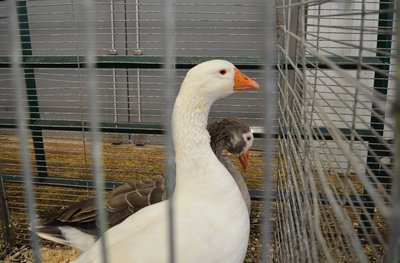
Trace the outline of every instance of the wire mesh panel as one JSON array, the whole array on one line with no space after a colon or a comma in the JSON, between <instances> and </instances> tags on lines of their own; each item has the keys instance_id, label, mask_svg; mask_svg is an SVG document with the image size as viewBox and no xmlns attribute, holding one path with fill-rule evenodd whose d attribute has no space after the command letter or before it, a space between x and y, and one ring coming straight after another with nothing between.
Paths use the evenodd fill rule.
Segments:
<instances>
[{"instance_id":1,"label":"wire mesh panel","mask_svg":"<svg viewBox=\"0 0 400 263\"><path fill-rule=\"evenodd\" d=\"M87 37L88 15L83 1L37 1L16 1L17 34L20 38L22 61L19 65L23 71L26 90L19 98L24 104L23 109L28 113L27 126L30 132L26 144L32 166L36 208L40 214L58 210L95 195L93 147L97 147L91 133L93 112L89 109L94 97L89 87L96 87L102 152L104 177L107 190L126 182L141 178L152 178L165 174L165 122L167 118L165 94L166 84L164 76L165 38L164 4L159 1L95 1L89 18L96 41L92 48L95 52L96 63L93 68L88 68ZM264 31L263 1L245 1L239 4L228 1L175 1L175 46L176 64L174 84L176 94L188 69L201 62L215 58L222 58L231 61L259 83L264 81L261 56L263 51ZM10 6L7 1L0 1L0 75L0 172L4 185L9 213L10 225L4 229L10 230L17 246L27 243L29 237L26 202L23 195L22 174L16 114L18 108L14 95L15 77L9 68L12 54L9 23ZM252 127L256 137L250 159L252 164L246 171L240 170L255 198L260 200L262 195L263 158L262 153L262 134L264 122L264 88L256 92L245 94L236 94L216 102L210 112L209 123L227 117L237 117ZM247 262L259 261L260 251L259 219L261 215L261 207L259 201L253 201L253 229ZM41 242L44 248L52 248L49 243ZM237 166L238 160L231 158Z\"/></svg>"},{"instance_id":2,"label":"wire mesh panel","mask_svg":"<svg viewBox=\"0 0 400 263\"><path fill-rule=\"evenodd\" d=\"M215 58L230 60L259 83L266 83L268 87L249 94L236 94L216 102L211 109L209 123L225 117L237 117L251 126L256 137L251 156L251 165L247 171L240 170L252 194L251 229L248 253L245 262L260 262L262 252L265 260L272 262L381 262L386 260L399 238L395 233L390 237L390 220L394 220L393 205L396 201L392 196L394 173L395 122L392 114L396 85L395 0L326 1L280 0L267 4L262 1L208 1L176 0L171 11L171 2L127 0L94 1L88 10L88 2L70 0L60 1L15 1L16 7L8 1L0 1L0 206L0 236L7 240L6 244L0 242L0 249L5 248L6 253L0 254L0 260L13 247L19 247L30 239L27 216L34 214L34 202L40 215L94 196L102 194L102 180L93 180L103 174L107 190L126 182L141 178L153 178L164 173L171 160L166 160L165 147L171 157L170 142L166 143L171 100L189 68L203 61ZM50 253L47 259L43 249L54 249L49 243L42 243L42 257L46 261L62 261ZM273 183L268 178L262 183L264 156L267 166L264 173L273 175ZM35 198L24 198L24 194L30 194L32 178ZM272 213L268 213L268 199L273 194ZM272 38L269 26L276 24L277 32ZM270 223L272 234L262 238L260 232L268 233ZM19 87L19 96L15 97L15 87ZM275 72L269 70L273 59ZM165 64L174 65L173 73ZM272 94L276 82L278 94ZM21 46L21 56L14 55ZM30 134L22 137L21 130ZM262 140L265 131L268 140ZM390 259L396 261L394 252ZM65 251L55 254L67 255Z\"/></svg>"},{"instance_id":3,"label":"wire mesh panel","mask_svg":"<svg viewBox=\"0 0 400 263\"><path fill-rule=\"evenodd\" d=\"M280 112L279 123L282 135L279 140L280 155L277 176L276 230L274 234L276 254L273 261L280 262L383 262L390 248L388 244L389 223L392 213L391 183L394 176L393 164L394 148L394 121L391 111L394 102L396 65L394 59L395 50L394 37L394 1L277 1L279 48L278 61L280 98L279 103Z\"/></svg>"}]
</instances>

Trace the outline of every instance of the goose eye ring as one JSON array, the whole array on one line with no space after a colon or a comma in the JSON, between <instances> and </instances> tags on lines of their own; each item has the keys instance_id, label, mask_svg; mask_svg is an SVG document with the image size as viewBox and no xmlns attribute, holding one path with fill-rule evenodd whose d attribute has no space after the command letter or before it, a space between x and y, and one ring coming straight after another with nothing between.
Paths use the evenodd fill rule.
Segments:
<instances>
[{"instance_id":1,"label":"goose eye ring","mask_svg":"<svg viewBox=\"0 0 400 263\"><path fill-rule=\"evenodd\" d=\"M224 75L228 72L224 69L223 69L218 72L222 75Z\"/></svg>"}]
</instances>

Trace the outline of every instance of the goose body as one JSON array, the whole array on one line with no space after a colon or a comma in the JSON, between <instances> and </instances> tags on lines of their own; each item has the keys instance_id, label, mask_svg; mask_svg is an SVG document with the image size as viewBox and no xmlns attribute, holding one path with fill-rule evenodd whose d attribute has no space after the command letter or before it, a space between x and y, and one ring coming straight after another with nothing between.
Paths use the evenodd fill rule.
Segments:
<instances>
[{"instance_id":1,"label":"goose body","mask_svg":"<svg viewBox=\"0 0 400 263\"><path fill-rule=\"evenodd\" d=\"M70 246L81 251L85 251L94 244L99 237L99 229L96 222L97 214L97 208L94 197L76 203L59 211L49 212L38 220L37 234L42 238L62 244ZM210 135L211 140L210 145L216 156L227 169L234 179L240 190L250 214L251 202L249 192L246 184L242 176L230 159L223 155L223 151L227 151L233 155L238 156L243 168L246 169L248 164L248 154L254 140L251 128L239 120L234 118L225 118L208 125L207 129ZM162 175L149 179L142 179L133 181L120 186L112 190L108 195L106 202L106 210L108 214L108 227L110 228L120 223L132 214L145 207L159 202L165 199L166 194L164 186L165 184L165 179Z\"/></svg>"},{"instance_id":2,"label":"goose body","mask_svg":"<svg viewBox=\"0 0 400 263\"><path fill-rule=\"evenodd\" d=\"M172 121L176 168L176 185L172 200L175 207L175 229L174 233L176 262L242 262L246 254L249 232L249 219L247 207L237 185L232 177L213 152L210 146L210 137L206 129L209 110L213 102L236 91L258 89L258 84L244 75L229 62L221 60L214 60L198 64L188 72L175 102ZM108 230L104 236L106 240L108 255L110 262L169 262L169 249L167 205L167 201L163 201L147 207L130 216L120 224ZM93 246L79 257L75 262L101 262L100 253L101 246L99 240Z\"/></svg>"}]
</instances>

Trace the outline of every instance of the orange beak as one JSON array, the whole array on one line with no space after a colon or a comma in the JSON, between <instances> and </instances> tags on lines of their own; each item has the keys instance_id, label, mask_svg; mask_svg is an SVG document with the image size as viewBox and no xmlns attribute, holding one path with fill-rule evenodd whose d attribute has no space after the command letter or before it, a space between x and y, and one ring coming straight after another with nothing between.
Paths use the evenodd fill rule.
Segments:
<instances>
[{"instance_id":1,"label":"orange beak","mask_svg":"<svg viewBox=\"0 0 400 263\"><path fill-rule=\"evenodd\" d=\"M254 90L258 90L260 87L258 83L247 76L240 71L235 67L234 70L235 70L234 85L234 91L243 91Z\"/></svg>"},{"instance_id":2,"label":"orange beak","mask_svg":"<svg viewBox=\"0 0 400 263\"><path fill-rule=\"evenodd\" d=\"M239 156L239 160L241 164L243 169L246 170L248 166L249 162L249 157L250 149L247 150L247 151Z\"/></svg>"}]
</instances>

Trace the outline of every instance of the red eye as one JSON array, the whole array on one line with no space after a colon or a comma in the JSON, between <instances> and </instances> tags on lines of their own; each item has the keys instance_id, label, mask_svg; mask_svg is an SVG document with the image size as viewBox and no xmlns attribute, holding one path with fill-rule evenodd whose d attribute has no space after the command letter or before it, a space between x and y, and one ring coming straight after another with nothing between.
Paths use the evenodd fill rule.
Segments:
<instances>
[{"instance_id":1,"label":"red eye","mask_svg":"<svg viewBox=\"0 0 400 263\"><path fill-rule=\"evenodd\" d=\"M219 71L219 72L221 75L225 75L227 71L224 69L222 70Z\"/></svg>"}]
</instances>

